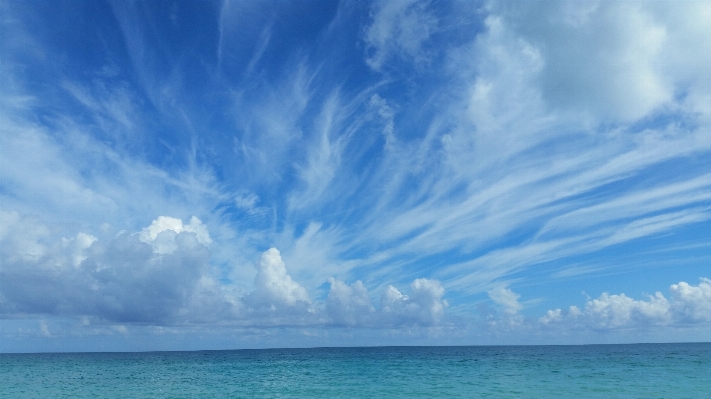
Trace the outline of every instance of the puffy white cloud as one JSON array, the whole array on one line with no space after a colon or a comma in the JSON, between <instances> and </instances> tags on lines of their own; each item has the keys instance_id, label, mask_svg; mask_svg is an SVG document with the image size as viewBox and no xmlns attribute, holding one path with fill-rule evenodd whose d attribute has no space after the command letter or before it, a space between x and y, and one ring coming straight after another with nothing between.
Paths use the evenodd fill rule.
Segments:
<instances>
[{"instance_id":1,"label":"puffy white cloud","mask_svg":"<svg viewBox=\"0 0 711 399\"><path fill-rule=\"evenodd\" d=\"M670 289L673 302L673 310L678 318L685 321L692 322L706 322L711 321L711 280L707 278L701 278L698 286L692 286L685 282L671 285Z\"/></svg>"},{"instance_id":2,"label":"puffy white cloud","mask_svg":"<svg viewBox=\"0 0 711 399\"><path fill-rule=\"evenodd\" d=\"M374 322L375 312L375 308L372 306L370 297L367 290L361 281L357 281L350 286L341 281L330 277L329 282L331 286L326 303L326 310L327 314L332 320L334 324L348 326L359 326L370 325Z\"/></svg>"},{"instance_id":3,"label":"puffy white cloud","mask_svg":"<svg viewBox=\"0 0 711 399\"><path fill-rule=\"evenodd\" d=\"M381 295L381 311L382 323L385 325L422 325L427 326L436 324L442 318L445 309L448 305L447 301L442 299L444 290L439 281L423 279L416 279L410 286L410 296L404 295L390 284Z\"/></svg>"},{"instance_id":4,"label":"puffy white cloud","mask_svg":"<svg viewBox=\"0 0 711 399\"><path fill-rule=\"evenodd\" d=\"M188 304L195 291L199 279L208 272L210 254L207 248L198 241L194 233L182 232L170 237L174 249L169 252L163 252L164 246L155 249L139 240L135 235L124 234L109 243L96 245L82 265L90 290L95 298L91 313L98 314L113 320L156 322L169 321ZM166 233L161 233L159 237L165 237Z\"/></svg>"},{"instance_id":5,"label":"puffy white cloud","mask_svg":"<svg viewBox=\"0 0 711 399\"><path fill-rule=\"evenodd\" d=\"M155 251L162 254L171 253L176 249L174 238L178 233L185 232L194 233L199 243L207 247L212 243L207 227L195 216L192 217L189 224L184 225L181 219L164 216L160 216L139 233L140 241L151 244ZM169 234L161 234L167 232Z\"/></svg>"},{"instance_id":6,"label":"puffy white cloud","mask_svg":"<svg viewBox=\"0 0 711 399\"><path fill-rule=\"evenodd\" d=\"M711 89L708 83L699 81L701 68L711 68L711 47L700 37L707 37L711 31L706 21L711 13L709 4L692 2L674 5L654 2L600 2L549 1L523 3L491 2L489 8L493 17L500 19L504 28L512 34L507 47L513 48L523 41L539 51L544 63L539 75L538 84L546 102L556 108L576 111L603 121L633 121L672 103L680 90L690 90L689 106L698 107L696 96L701 97Z\"/></svg>"},{"instance_id":7,"label":"puffy white cloud","mask_svg":"<svg viewBox=\"0 0 711 399\"><path fill-rule=\"evenodd\" d=\"M58 270L72 266L77 268L85 258L87 251L98 238L81 232L71 239L63 237L56 242L52 237L54 232L45 224L36 218L24 216L17 212L0 211L0 219L3 223L0 227L0 241L2 245L0 252L4 262L3 266L7 270L12 270L23 265L32 265L41 269L50 269Z\"/></svg>"},{"instance_id":8,"label":"puffy white cloud","mask_svg":"<svg viewBox=\"0 0 711 399\"><path fill-rule=\"evenodd\" d=\"M549 311L538 321L543 325L566 324L579 327L583 326L595 329L611 329L652 325L681 325L693 323L702 323L711 321L711 280L702 277L698 286L692 286L685 282L671 285L670 290L672 294L671 302L659 292L649 296L647 300L635 300L623 294L615 294L603 293L596 299L590 299L582 310L573 305L566 312L559 309Z\"/></svg>"},{"instance_id":9,"label":"puffy white cloud","mask_svg":"<svg viewBox=\"0 0 711 399\"><path fill-rule=\"evenodd\" d=\"M562 321L566 316L573 317L577 317L582 314L581 310L576 306L571 306L566 313L561 310L562 309L548 310L543 317L539 318L539 322L545 325Z\"/></svg>"},{"instance_id":10,"label":"puffy white cloud","mask_svg":"<svg viewBox=\"0 0 711 399\"><path fill-rule=\"evenodd\" d=\"M333 278L329 279L331 288L325 303L314 304L305 288L291 278L278 250L273 247L263 253L258 263L253 291L242 297L233 285L219 282L213 275L217 272L210 264L211 254L207 246L212 243L207 228L194 216L187 225L177 218L161 216L137 233L122 232L112 239L104 240L82 232L71 238L52 239L52 231L41 222L14 212L2 212L3 223L0 237L2 264L0 271L0 313L4 315L38 315L80 317L84 320L99 320L114 323L143 323L157 325L180 325L218 322L245 326L316 325L332 325L354 327L397 327L405 325L432 325L440 321L447 303L441 299L444 290L438 281L417 279L410 285L410 297L401 294L391 285L383 294L382 311L375 311L366 287L359 281L349 285Z\"/></svg>"},{"instance_id":11,"label":"puffy white cloud","mask_svg":"<svg viewBox=\"0 0 711 399\"><path fill-rule=\"evenodd\" d=\"M369 327L382 328L404 326L430 326L438 324L441 320L448 305L447 301L442 299L445 290L438 280L417 279L410 284L410 295L405 295L392 285L387 286L380 296L381 308L377 311L372 304L367 288L358 280L350 286L339 280L331 278L329 281L331 285L326 304L326 309L330 322L336 325L355 327Z\"/></svg>"},{"instance_id":12,"label":"puffy white cloud","mask_svg":"<svg viewBox=\"0 0 711 399\"><path fill-rule=\"evenodd\" d=\"M274 312L283 311L291 312L296 309L301 311L306 310L310 307L311 303L306 289L294 281L287 273L285 264L281 258L280 252L275 248L271 248L262 254L260 261L257 265L258 270L255 279L255 286L253 291L243 298L244 303L254 310L266 310Z\"/></svg>"},{"instance_id":13,"label":"puffy white cloud","mask_svg":"<svg viewBox=\"0 0 711 399\"><path fill-rule=\"evenodd\" d=\"M641 323L646 323L663 324L667 322L669 307L669 303L661 293L657 292L654 296L649 296L649 301L639 300L634 300L622 294L618 295L611 295L604 293L598 298L587 302L585 307L584 314L592 325L599 328L610 328L621 327L632 324Z\"/></svg>"},{"instance_id":14,"label":"puffy white cloud","mask_svg":"<svg viewBox=\"0 0 711 399\"><path fill-rule=\"evenodd\" d=\"M2 267L0 271L0 292L3 298L1 312L8 314L39 314L77 316L85 315L116 322L179 323L178 317L199 294L199 282L208 277L210 253L205 244L210 241L206 229L196 217L185 227L179 219L160 217L139 234L122 233L112 240L104 241L85 233L79 233L75 238L54 240L42 233L22 245L6 246L9 238L3 236ZM42 248L42 251L34 251L31 256L23 256L27 248ZM45 232L49 230L37 221L36 231ZM27 218L14 217L23 224L27 224Z\"/></svg>"}]
</instances>

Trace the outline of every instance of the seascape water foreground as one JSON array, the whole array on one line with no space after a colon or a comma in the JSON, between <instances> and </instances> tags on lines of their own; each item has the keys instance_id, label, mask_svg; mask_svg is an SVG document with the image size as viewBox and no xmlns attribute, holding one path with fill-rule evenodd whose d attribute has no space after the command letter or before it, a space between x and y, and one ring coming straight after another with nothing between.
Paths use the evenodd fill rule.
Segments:
<instances>
[{"instance_id":1,"label":"seascape water foreground","mask_svg":"<svg viewBox=\"0 0 711 399\"><path fill-rule=\"evenodd\" d=\"M287 349L181 352L0 354L0 398L75 397L110 398L126 397L141 398L252 397L275 398L307 397L318 398L345 397L354 398L397 397L502 397L523 398L546 397L611 398L708 398L711 388L711 343L690 343L686 344L652 344L559 346L388 347Z\"/></svg>"}]
</instances>

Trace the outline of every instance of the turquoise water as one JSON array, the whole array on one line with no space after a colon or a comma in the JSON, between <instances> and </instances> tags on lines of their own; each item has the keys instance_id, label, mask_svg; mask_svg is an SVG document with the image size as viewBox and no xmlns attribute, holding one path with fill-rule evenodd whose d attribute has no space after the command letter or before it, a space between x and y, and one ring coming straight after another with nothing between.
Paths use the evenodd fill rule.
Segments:
<instances>
[{"instance_id":1,"label":"turquoise water","mask_svg":"<svg viewBox=\"0 0 711 399\"><path fill-rule=\"evenodd\" d=\"M327 348L181 352L122 353L14 354L0 354L0 398L204 398L208 397L261 398L333 397L356 398L400 397L529 398L549 397L580 398L711 398L711 343L699 344L649 344L627 345L551 346L430 347Z\"/></svg>"}]
</instances>

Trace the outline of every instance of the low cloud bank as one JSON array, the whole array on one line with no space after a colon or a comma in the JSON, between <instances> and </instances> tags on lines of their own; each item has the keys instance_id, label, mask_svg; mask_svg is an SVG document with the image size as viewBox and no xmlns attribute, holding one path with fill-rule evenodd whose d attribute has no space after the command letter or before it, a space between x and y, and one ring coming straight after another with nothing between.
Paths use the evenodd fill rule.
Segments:
<instances>
[{"instance_id":1,"label":"low cloud bank","mask_svg":"<svg viewBox=\"0 0 711 399\"><path fill-rule=\"evenodd\" d=\"M582 309L572 305L568 310L557 309L548 311L539 321L544 326L558 326L582 327L601 330L633 327L654 326L687 325L711 322L711 280L707 278L701 278L699 284L695 286L682 281L670 286L671 299L667 299L661 292L657 292L646 300L635 300L623 294L612 294L604 293L597 298L589 300Z\"/></svg>"},{"instance_id":2,"label":"low cloud bank","mask_svg":"<svg viewBox=\"0 0 711 399\"><path fill-rule=\"evenodd\" d=\"M206 227L195 217L187 227L178 219L161 217L147 228L137 234L121 233L114 239L104 242L91 235L80 233L75 237L52 241L49 236L49 229L38 221L22 217L16 213L3 213L2 218L4 226L2 234L2 268L0 272L0 313L6 314L87 315L115 322L168 323L177 318L190 303L200 285L200 280L208 274L210 253L206 246L210 241ZM16 237L17 230L26 232Z\"/></svg>"},{"instance_id":3,"label":"low cloud bank","mask_svg":"<svg viewBox=\"0 0 711 399\"><path fill-rule=\"evenodd\" d=\"M331 322L336 325L347 326L373 326L377 325L390 327L419 325L420 326L433 326L440 322L448 305L442 298L445 290L437 280L417 279L410 285L410 295L404 295L394 286L390 285L381 293L380 300L381 310L376 310L372 304L367 290L359 280L350 286L343 282L333 278L329 280L331 287L327 300L326 309Z\"/></svg>"},{"instance_id":4,"label":"low cloud bank","mask_svg":"<svg viewBox=\"0 0 711 399\"><path fill-rule=\"evenodd\" d=\"M195 216L187 224L179 219L162 216L136 233L122 232L110 239L101 239L83 232L69 238L54 239L53 230L38 220L2 210L0 229L0 317L17 318L32 316L75 316L104 323L135 323L151 325L185 325L214 324L259 327L284 326L332 326L352 328L388 328L437 326L442 324L448 304L443 298L445 290L439 281L422 278L414 280L404 293L390 284L379 293L371 293L361 281L350 283L334 278L329 279L330 288L324 301L314 300L305 287L291 277L279 251L275 247L265 251L255 266L257 270L252 291L245 294L238 291L234 285L219 280L219 273L210 263L212 242L207 227ZM659 292L639 301L622 294L605 293L579 307L550 310L538 320L525 318L520 312L524 306L519 301L520 295L505 286L496 287L487 293L500 312L498 316L490 315L485 321L490 328L521 331L539 327L544 330L581 329L600 331L653 326L681 326L711 324L711 279L701 278L697 286L682 282L670 285L668 297Z\"/></svg>"},{"instance_id":5,"label":"low cloud bank","mask_svg":"<svg viewBox=\"0 0 711 399\"><path fill-rule=\"evenodd\" d=\"M386 328L405 326L434 326L442 320L447 303L442 298L445 290L437 280L417 279L411 284L409 295L404 295L393 286L388 286L381 296L380 309L376 310L364 285L359 280L352 285L330 278L331 288L325 303L314 302L305 288L290 276L278 250L274 248L265 251L256 265L257 271L252 292L239 296L233 286L219 282L210 264L212 242L207 227L195 216L187 224L176 218L160 216L147 227L136 233L121 232L113 239L103 241L83 232L72 238L53 239L49 228L37 220L12 212L3 212L0 234L2 268L0 272L0 314L4 317L23 317L28 315L73 316L89 317L102 322L174 325L215 323L248 326L331 326Z\"/></svg>"}]
</instances>

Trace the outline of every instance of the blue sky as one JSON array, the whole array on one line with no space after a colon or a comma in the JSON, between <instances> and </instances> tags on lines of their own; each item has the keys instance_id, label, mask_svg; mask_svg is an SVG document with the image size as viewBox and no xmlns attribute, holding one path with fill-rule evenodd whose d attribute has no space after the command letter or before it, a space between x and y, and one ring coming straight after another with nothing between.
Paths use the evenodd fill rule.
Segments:
<instances>
[{"instance_id":1,"label":"blue sky","mask_svg":"<svg viewBox=\"0 0 711 399\"><path fill-rule=\"evenodd\" d=\"M533 344L683 341L711 340L711 48L711 5L707 2L421 2L400 0L377 2L196 2L8 1L1 3L0 124L0 318L1 351L181 350L295 346Z\"/></svg>"}]
</instances>

